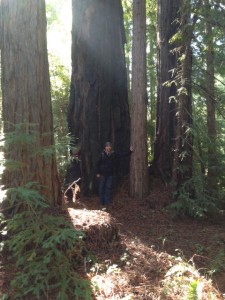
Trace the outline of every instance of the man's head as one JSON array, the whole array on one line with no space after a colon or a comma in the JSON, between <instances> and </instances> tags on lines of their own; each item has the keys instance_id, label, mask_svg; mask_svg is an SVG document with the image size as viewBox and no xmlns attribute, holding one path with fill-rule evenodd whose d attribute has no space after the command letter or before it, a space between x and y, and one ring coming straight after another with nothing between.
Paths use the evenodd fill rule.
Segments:
<instances>
[{"instance_id":1,"label":"man's head","mask_svg":"<svg viewBox=\"0 0 225 300\"><path fill-rule=\"evenodd\" d=\"M106 142L105 144L105 148L106 152L110 152L112 150L112 146L111 142Z\"/></svg>"}]
</instances>

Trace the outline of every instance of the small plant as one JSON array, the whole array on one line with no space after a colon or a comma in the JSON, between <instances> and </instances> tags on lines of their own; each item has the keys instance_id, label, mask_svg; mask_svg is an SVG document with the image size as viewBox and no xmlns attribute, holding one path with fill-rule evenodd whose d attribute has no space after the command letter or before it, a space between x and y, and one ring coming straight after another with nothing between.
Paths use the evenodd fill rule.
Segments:
<instances>
[{"instance_id":1,"label":"small plant","mask_svg":"<svg viewBox=\"0 0 225 300\"><path fill-rule=\"evenodd\" d=\"M211 264L210 269L210 275L216 274L221 272L225 270L225 250L223 249L221 249L217 255L216 255Z\"/></svg>"},{"instance_id":2,"label":"small plant","mask_svg":"<svg viewBox=\"0 0 225 300\"><path fill-rule=\"evenodd\" d=\"M171 204L169 208L174 215L187 215L191 217L198 218L202 218L219 212L220 206L220 200L224 196L218 194L214 196L209 193L205 179L201 176L193 176L190 180L186 181L174 194L176 201Z\"/></svg>"},{"instance_id":3,"label":"small plant","mask_svg":"<svg viewBox=\"0 0 225 300\"><path fill-rule=\"evenodd\" d=\"M128 262L130 255L129 257L129 253L125 252L121 255L120 260L122 264L123 262L123 264L127 262Z\"/></svg>"},{"instance_id":4,"label":"small plant","mask_svg":"<svg viewBox=\"0 0 225 300\"><path fill-rule=\"evenodd\" d=\"M162 242L162 246L164 249L166 242L167 244L168 239L169 238L165 237L162 236L157 239L159 240Z\"/></svg>"},{"instance_id":5,"label":"small plant","mask_svg":"<svg viewBox=\"0 0 225 300\"><path fill-rule=\"evenodd\" d=\"M196 253L200 255L201 255L208 251L208 247L205 246L200 244L197 244L195 245L196 249Z\"/></svg>"},{"instance_id":6,"label":"small plant","mask_svg":"<svg viewBox=\"0 0 225 300\"><path fill-rule=\"evenodd\" d=\"M173 261L173 265L166 274L164 279L162 283L164 287L163 292L163 296L165 297L169 296L172 299L181 299L194 300L207 299L212 300L217 299L217 293L212 286L211 281L207 281L205 278L200 275L198 271L194 267L187 263L180 257Z\"/></svg>"},{"instance_id":7,"label":"small plant","mask_svg":"<svg viewBox=\"0 0 225 300\"><path fill-rule=\"evenodd\" d=\"M188 288L187 296L187 300L200 300L202 297L201 298L200 293L198 289L199 283L199 281L197 280L195 280L191 282Z\"/></svg>"}]
</instances>

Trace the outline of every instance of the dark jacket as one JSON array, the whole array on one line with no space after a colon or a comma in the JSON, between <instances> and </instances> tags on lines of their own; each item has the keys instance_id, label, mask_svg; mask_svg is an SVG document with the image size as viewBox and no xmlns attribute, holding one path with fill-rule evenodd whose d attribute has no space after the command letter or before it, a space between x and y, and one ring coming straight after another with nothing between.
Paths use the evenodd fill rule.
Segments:
<instances>
[{"instance_id":1,"label":"dark jacket","mask_svg":"<svg viewBox=\"0 0 225 300\"><path fill-rule=\"evenodd\" d=\"M104 151L103 151L100 156L97 163L97 174L99 174L105 176L112 176L114 172L115 162L116 159L119 158L127 156L131 154L131 151L126 152L122 153L115 152L113 151L109 154L108 154Z\"/></svg>"}]
</instances>

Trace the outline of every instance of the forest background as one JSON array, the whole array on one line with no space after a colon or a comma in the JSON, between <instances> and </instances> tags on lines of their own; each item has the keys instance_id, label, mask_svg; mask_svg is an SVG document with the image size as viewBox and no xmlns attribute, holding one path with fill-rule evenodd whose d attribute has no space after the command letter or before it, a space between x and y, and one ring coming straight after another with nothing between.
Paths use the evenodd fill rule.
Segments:
<instances>
[{"instance_id":1,"label":"forest background","mask_svg":"<svg viewBox=\"0 0 225 300\"><path fill-rule=\"evenodd\" d=\"M111 139L117 150L126 150L131 143L134 149L130 166L130 196L143 201L148 195L152 178L158 178L172 191L169 206L175 215L186 215L196 218L203 218L223 214L225 181L224 172L224 71L224 1L178 1L146 1L133 1L122 1L124 14L121 14L121 1L115 1L115 15L110 13L110 6L100 6L97 0L90 9L88 1L73 1L72 11L70 1L46 1L46 7L49 53L47 58L45 38L38 39L45 36L45 17L44 2L40 1L35 7L42 13L31 15L41 25L36 36L32 26L27 36L27 30L18 32L14 22L23 28L23 19L30 21L24 5L3 0L1 5L3 30L1 37L3 110L5 165L3 181L7 189L7 200L2 208L8 218L1 223L7 224L7 232L14 233L6 246L17 260L17 266L24 268L27 261L33 262L26 266L29 275L38 268L40 273L53 274L42 285L38 279L31 292L39 296L52 281L60 281L61 296L66 298L65 285L72 294L75 288L78 298L85 285L77 279L78 286L70 285L71 278L65 283L62 279L72 265L70 259L60 256L63 252L61 244L66 241L68 249L73 250L75 244L78 258L83 233L70 228L57 218L42 218L62 202L61 184L64 180L70 161L71 152L81 150L82 170L82 194L87 195L94 193L94 165L105 141ZM33 64L36 74L29 67L27 72L22 72L28 66L16 56L17 51L23 49L28 37L35 36L30 39L30 51L22 53ZM49 272L47 265L54 267L53 261L57 257L59 264L66 260L65 269L56 277L55 269ZM22 285L30 293L25 272L19 275L13 284L15 289ZM48 252L46 265L39 265L37 250ZM129 162L125 161L117 170L122 178L129 167ZM60 231L49 241L55 227L60 228L64 226L66 231ZM8 83L13 73L16 89L11 89ZM111 35L106 36L102 23L109 25ZM91 54L101 55L102 61L91 60ZM48 58L51 84L51 97L48 76ZM36 60L35 53L41 53L43 60ZM70 54L71 37L69 33L72 27L72 50ZM17 8L21 13L21 17L15 18ZM111 73L104 69L104 63L110 67ZM41 224L38 232L36 222L48 222ZM99 109L98 114L93 109L98 103ZM40 235L37 239L33 237L33 231ZM100 114L100 122L93 122ZM30 248L32 243L36 244L35 250ZM109 16L108 24L103 11ZM85 95L89 88L91 97ZM11 39L11 28L15 39ZM44 235L43 228L48 228ZM97 29L102 30L100 36ZM100 91L96 98L96 90ZM117 42L112 41L112 35ZM36 37L40 43L35 43ZM113 97L108 96L113 92Z\"/></svg>"},{"instance_id":2,"label":"forest background","mask_svg":"<svg viewBox=\"0 0 225 300\"><path fill-rule=\"evenodd\" d=\"M223 82L224 74L223 53L224 47L222 2L210 2L202 6L202 1L196 1L182 5L184 22L183 27L179 23L179 17L177 13L180 3L158 3L158 26L157 22L157 1L148 1L146 19L147 28L146 33L147 52L146 59L147 81L147 123L148 165L151 164L151 170L156 176L160 176L165 183L173 183L175 188L175 201L172 207L180 213L186 213L196 216L217 210L223 202L224 170L224 131ZM55 122L57 130L56 139L64 140L67 135L67 122L59 112L67 113L71 67L70 54L70 47L68 46L68 55L65 55L65 45L70 43L69 24L54 18L57 8L63 15L62 4L58 3L58 9L50 0L49 4L49 39L55 41L59 45L60 37L55 38L54 34L59 34L62 30L61 21L68 26L62 34L62 58L57 53L61 47L53 47L54 43L49 42L50 47L50 63L53 106ZM129 101L131 101L132 55L132 1L124 1L123 6L126 37L125 52L127 71ZM71 12L68 5L66 16ZM185 64L188 66L189 70L185 70ZM68 152L64 153L68 159ZM58 158L63 157L60 152Z\"/></svg>"}]
</instances>

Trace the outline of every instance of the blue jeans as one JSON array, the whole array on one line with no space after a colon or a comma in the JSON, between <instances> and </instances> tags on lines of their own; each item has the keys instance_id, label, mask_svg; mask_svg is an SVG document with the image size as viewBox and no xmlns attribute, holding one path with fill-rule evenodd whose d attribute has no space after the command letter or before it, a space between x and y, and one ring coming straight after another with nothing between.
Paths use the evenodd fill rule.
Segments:
<instances>
[{"instance_id":1,"label":"blue jeans","mask_svg":"<svg viewBox=\"0 0 225 300\"><path fill-rule=\"evenodd\" d=\"M109 205L111 203L112 189L112 176L105 176L101 175L100 180L99 187L100 205Z\"/></svg>"}]
</instances>

